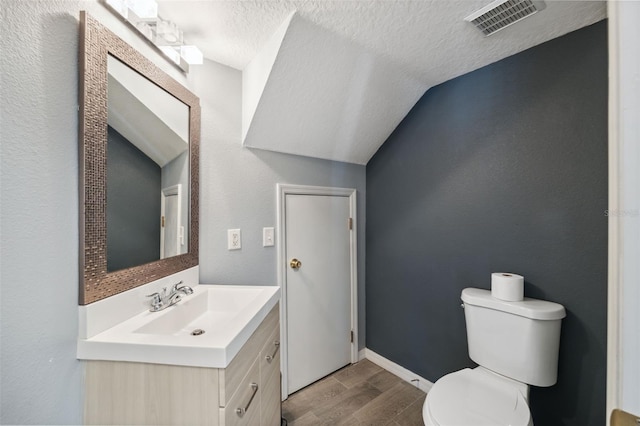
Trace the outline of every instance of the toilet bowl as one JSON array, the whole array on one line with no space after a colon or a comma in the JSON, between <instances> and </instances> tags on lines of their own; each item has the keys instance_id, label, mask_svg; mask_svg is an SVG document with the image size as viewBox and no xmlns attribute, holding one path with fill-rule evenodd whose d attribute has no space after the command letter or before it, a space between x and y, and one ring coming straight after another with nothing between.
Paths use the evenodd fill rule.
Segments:
<instances>
[{"instance_id":1,"label":"toilet bowl","mask_svg":"<svg viewBox=\"0 0 640 426\"><path fill-rule=\"evenodd\" d=\"M469 357L480 366L473 369L467 368L444 376L436 382L428 393L423 406L423 420L427 426L534 426L528 403L530 385L546 387L556 384L561 321L566 314L563 306L556 303L527 298L522 301L505 301L492 297L488 290L468 288L462 291L461 297L465 311Z\"/></svg>"},{"instance_id":2,"label":"toilet bowl","mask_svg":"<svg viewBox=\"0 0 640 426\"><path fill-rule=\"evenodd\" d=\"M533 426L532 420L527 400L528 386L500 376L481 367L473 369L464 369L444 376L436 382L427 395L423 408L423 419L426 426Z\"/></svg>"}]
</instances>

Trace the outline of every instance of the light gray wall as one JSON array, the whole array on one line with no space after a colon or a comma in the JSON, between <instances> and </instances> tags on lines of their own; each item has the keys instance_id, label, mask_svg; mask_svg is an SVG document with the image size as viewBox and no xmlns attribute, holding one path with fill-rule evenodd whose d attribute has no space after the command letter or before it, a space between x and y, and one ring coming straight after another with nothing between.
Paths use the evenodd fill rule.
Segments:
<instances>
[{"instance_id":1,"label":"light gray wall","mask_svg":"<svg viewBox=\"0 0 640 426\"><path fill-rule=\"evenodd\" d=\"M206 60L204 66L192 68L189 78L190 87L200 98L202 109L202 132L200 174L200 275L202 283L250 285L277 285L276 268L276 247L262 247L262 227L276 227L276 183L356 188L358 192L358 267L360 348L364 347L364 281L365 167L361 166L244 148L241 144L241 72ZM240 228L242 232L242 250L227 251L227 229Z\"/></svg>"},{"instance_id":2,"label":"light gray wall","mask_svg":"<svg viewBox=\"0 0 640 426\"><path fill-rule=\"evenodd\" d=\"M0 92L0 174L1 180L0 269L0 424L80 424L82 420L82 363L76 360L76 339L78 332L78 144L77 140L78 94L78 10L85 9L176 78L185 81L177 70L152 52L145 42L134 34L95 1L40 1L2 0L2 35L0 39Z\"/></svg>"},{"instance_id":3,"label":"light gray wall","mask_svg":"<svg viewBox=\"0 0 640 426\"><path fill-rule=\"evenodd\" d=\"M1 424L44 423L80 423L80 400L81 368L75 357L74 341L77 334L78 254L77 140L76 77L77 24L72 16L47 13L31 3L4 2L1 45L2 106L1 141L2 211L1 236L1 371ZM53 51L49 46L62 46Z\"/></svg>"}]
</instances>

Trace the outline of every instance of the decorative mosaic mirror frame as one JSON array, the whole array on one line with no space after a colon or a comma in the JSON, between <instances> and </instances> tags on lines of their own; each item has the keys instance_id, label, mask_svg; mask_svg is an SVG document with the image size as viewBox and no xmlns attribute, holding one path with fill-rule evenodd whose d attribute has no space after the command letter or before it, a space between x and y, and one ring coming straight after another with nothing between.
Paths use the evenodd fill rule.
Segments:
<instances>
[{"instance_id":1,"label":"decorative mosaic mirror frame","mask_svg":"<svg viewBox=\"0 0 640 426\"><path fill-rule=\"evenodd\" d=\"M186 269L198 265L199 229L199 180L200 103L196 96L84 11L80 11L79 73L80 77L79 98L79 135L80 267L79 305L86 305ZM107 109L107 55L112 55L190 107L189 121L190 215L188 246L187 253L129 268L111 272L107 271L106 199Z\"/></svg>"}]
</instances>

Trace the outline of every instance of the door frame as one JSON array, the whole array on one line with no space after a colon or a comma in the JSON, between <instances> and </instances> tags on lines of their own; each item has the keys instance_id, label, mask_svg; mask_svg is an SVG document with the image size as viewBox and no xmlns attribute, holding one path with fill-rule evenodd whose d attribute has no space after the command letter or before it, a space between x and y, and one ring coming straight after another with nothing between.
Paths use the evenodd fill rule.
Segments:
<instances>
[{"instance_id":1,"label":"door frame","mask_svg":"<svg viewBox=\"0 0 640 426\"><path fill-rule=\"evenodd\" d=\"M640 18L640 9L631 2L607 1L609 65L609 135L608 147L609 151L608 257L607 366L606 421L609 426L613 409L619 408L637 415L639 411L640 384L634 378L638 377L637 356L640 352L639 340L628 337L636 335L640 326L640 315L637 308L640 295L637 285L637 277L640 270L637 260L640 251L638 215L640 206L637 190L640 179L637 160L639 151L636 139L640 126L637 121L637 115L640 110L640 88L634 78L640 70L640 60L628 54L639 46L634 19Z\"/></svg>"},{"instance_id":2,"label":"door frame","mask_svg":"<svg viewBox=\"0 0 640 426\"><path fill-rule=\"evenodd\" d=\"M351 328L354 334L351 346L351 363L358 362L358 316L357 307L358 303L357 290L357 196L357 189L286 184L277 183L277 233L278 237L277 250L277 282L281 289L280 315L281 319L281 346L282 400L286 400L289 395L288 390L288 369L287 302L286 261L286 213L285 204L287 195L308 195L349 197L349 213L353 223L350 235L350 269L351 305Z\"/></svg>"},{"instance_id":3,"label":"door frame","mask_svg":"<svg viewBox=\"0 0 640 426\"><path fill-rule=\"evenodd\" d=\"M176 233L177 237L176 241L178 253L179 255L182 251L181 244L181 225L182 221L181 219L182 193L181 184L177 184L161 189L161 221L163 216L165 216L166 211L166 196L177 196L177 228ZM160 248L160 258L164 259L165 237L165 227L161 225Z\"/></svg>"}]
</instances>

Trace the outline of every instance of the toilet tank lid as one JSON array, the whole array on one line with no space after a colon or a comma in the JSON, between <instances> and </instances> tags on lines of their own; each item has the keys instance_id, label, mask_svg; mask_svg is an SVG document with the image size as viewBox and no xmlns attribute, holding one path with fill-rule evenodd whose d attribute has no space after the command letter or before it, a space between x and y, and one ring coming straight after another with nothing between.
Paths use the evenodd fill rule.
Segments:
<instances>
[{"instance_id":1,"label":"toilet tank lid","mask_svg":"<svg viewBox=\"0 0 640 426\"><path fill-rule=\"evenodd\" d=\"M465 288L462 292L461 299L466 304L484 307L517 315L532 319L543 320L556 320L564 318L566 314L564 307L557 303L525 297L523 301L515 302L501 300L493 297L489 290L474 288Z\"/></svg>"}]
</instances>

